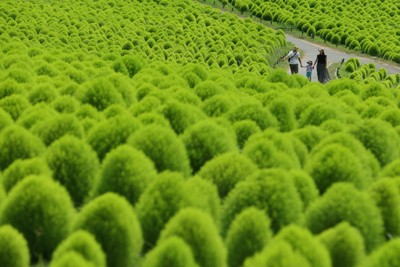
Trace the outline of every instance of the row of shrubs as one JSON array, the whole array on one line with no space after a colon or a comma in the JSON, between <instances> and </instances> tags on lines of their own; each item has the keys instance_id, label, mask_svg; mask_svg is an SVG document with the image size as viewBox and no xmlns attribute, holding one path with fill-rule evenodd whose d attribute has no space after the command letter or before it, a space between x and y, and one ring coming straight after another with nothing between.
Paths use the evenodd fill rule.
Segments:
<instances>
[{"instance_id":1,"label":"row of shrubs","mask_svg":"<svg viewBox=\"0 0 400 267\"><path fill-rule=\"evenodd\" d=\"M299 75L288 75L286 70L268 68L266 59L260 55L285 45L283 34L216 11L191 1L88 1L52 2L40 1L1 1L0 9L2 24L0 62L0 265L9 267L46 266L54 267L200 266L208 267L235 266L384 266L398 260L400 216L400 181L398 168L400 152L399 90L389 88L378 82L363 84L351 79L332 81L326 85L311 82ZM141 39L164 41L173 31L176 38L158 49L162 54L171 49L185 49L185 55L190 58L195 47L190 40L177 43L186 32L208 49L198 62L181 60L174 50L169 58L153 56L150 48L144 47ZM231 67L209 64L207 57L220 40L224 42L219 49L240 46L244 53ZM110 39L103 45L91 45Z\"/></svg>"},{"instance_id":2,"label":"row of shrubs","mask_svg":"<svg viewBox=\"0 0 400 267\"><path fill-rule=\"evenodd\" d=\"M375 0L345 1L333 1L311 0L295 1L273 0L266 1L258 0L221 0L220 2L225 7L228 3L241 12L249 12L251 16L257 17L261 20L285 24L289 27L296 28L310 36L319 36L326 41L338 45L343 45L355 51L362 51L373 56L377 56L400 63L400 44L399 40L400 32L398 28L400 21L400 6L398 2L394 0L384 1Z\"/></svg>"}]
</instances>

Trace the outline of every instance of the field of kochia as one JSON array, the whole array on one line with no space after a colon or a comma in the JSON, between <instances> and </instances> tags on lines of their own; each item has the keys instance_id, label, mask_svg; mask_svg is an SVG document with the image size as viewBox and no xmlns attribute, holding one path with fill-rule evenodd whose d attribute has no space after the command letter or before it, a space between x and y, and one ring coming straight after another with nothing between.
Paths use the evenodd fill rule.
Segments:
<instances>
[{"instance_id":1,"label":"field of kochia","mask_svg":"<svg viewBox=\"0 0 400 267\"><path fill-rule=\"evenodd\" d=\"M287 70L271 68L277 54L287 48L284 33L189 0L86 0L57 1L53 0L2 0L0 7L0 267L132 267L136 266L151 267L400 267L400 75L388 75L384 69L376 71L373 65L360 66L358 59L351 59L344 64L351 77L331 81L324 85L309 81L301 75L288 75Z\"/></svg>"}]
</instances>

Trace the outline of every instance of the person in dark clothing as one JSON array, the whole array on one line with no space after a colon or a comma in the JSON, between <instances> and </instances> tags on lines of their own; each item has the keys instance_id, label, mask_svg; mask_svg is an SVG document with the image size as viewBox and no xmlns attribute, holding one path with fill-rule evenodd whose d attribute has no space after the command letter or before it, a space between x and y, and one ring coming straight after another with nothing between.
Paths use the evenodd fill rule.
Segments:
<instances>
[{"instance_id":1,"label":"person in dark clothing","mask_svg":"<svg viewBox=\"0 0 400 267\"><path fill-rule=\"evenodd\" d=\"M330 79L329 74L327 70L327 57L323 49L319 49L319 53L314 63L314 66L316 66L318 81L321 83L325 83L329 81Z\"/></svg>"}]
</instances>

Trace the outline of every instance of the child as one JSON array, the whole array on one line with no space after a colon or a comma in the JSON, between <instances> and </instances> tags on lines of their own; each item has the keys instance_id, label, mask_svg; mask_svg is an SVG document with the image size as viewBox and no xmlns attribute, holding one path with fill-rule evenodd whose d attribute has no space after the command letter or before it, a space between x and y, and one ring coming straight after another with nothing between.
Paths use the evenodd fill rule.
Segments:
<instances>
[{"instance_id":1,"label":"child","mask_svg":"<svg viewBox=\"0 0 400 267\"><path fill-rule=\"evenodd\" d=\"M311 81L312 71L314 68L313 63L312 61L308 61L307 64L308 65L303 67L306 68L306 77L307 77L309 81Z\"/></svg>"}]
</instances>

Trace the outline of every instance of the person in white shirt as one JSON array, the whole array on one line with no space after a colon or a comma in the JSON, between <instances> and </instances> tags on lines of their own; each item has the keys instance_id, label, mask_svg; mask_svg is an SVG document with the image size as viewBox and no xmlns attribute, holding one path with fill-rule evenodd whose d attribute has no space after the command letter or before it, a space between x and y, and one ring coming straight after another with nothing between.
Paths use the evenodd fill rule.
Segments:
<instances>
[{"instance_id":1,"label":"person in white shirt","mask_svg":"<svg viewBox=\"0 0 400 267\"><path fill-rule=\"evenodd\" d=\"M302 67L302 65L300 57L300 53L297 46L295 46L292 51L291 51L281 60L285 60L288 59L289 61L289 63L291 74L297 74L299 70L299 62L301 67Z\"/></svg>"}]
</instances>

